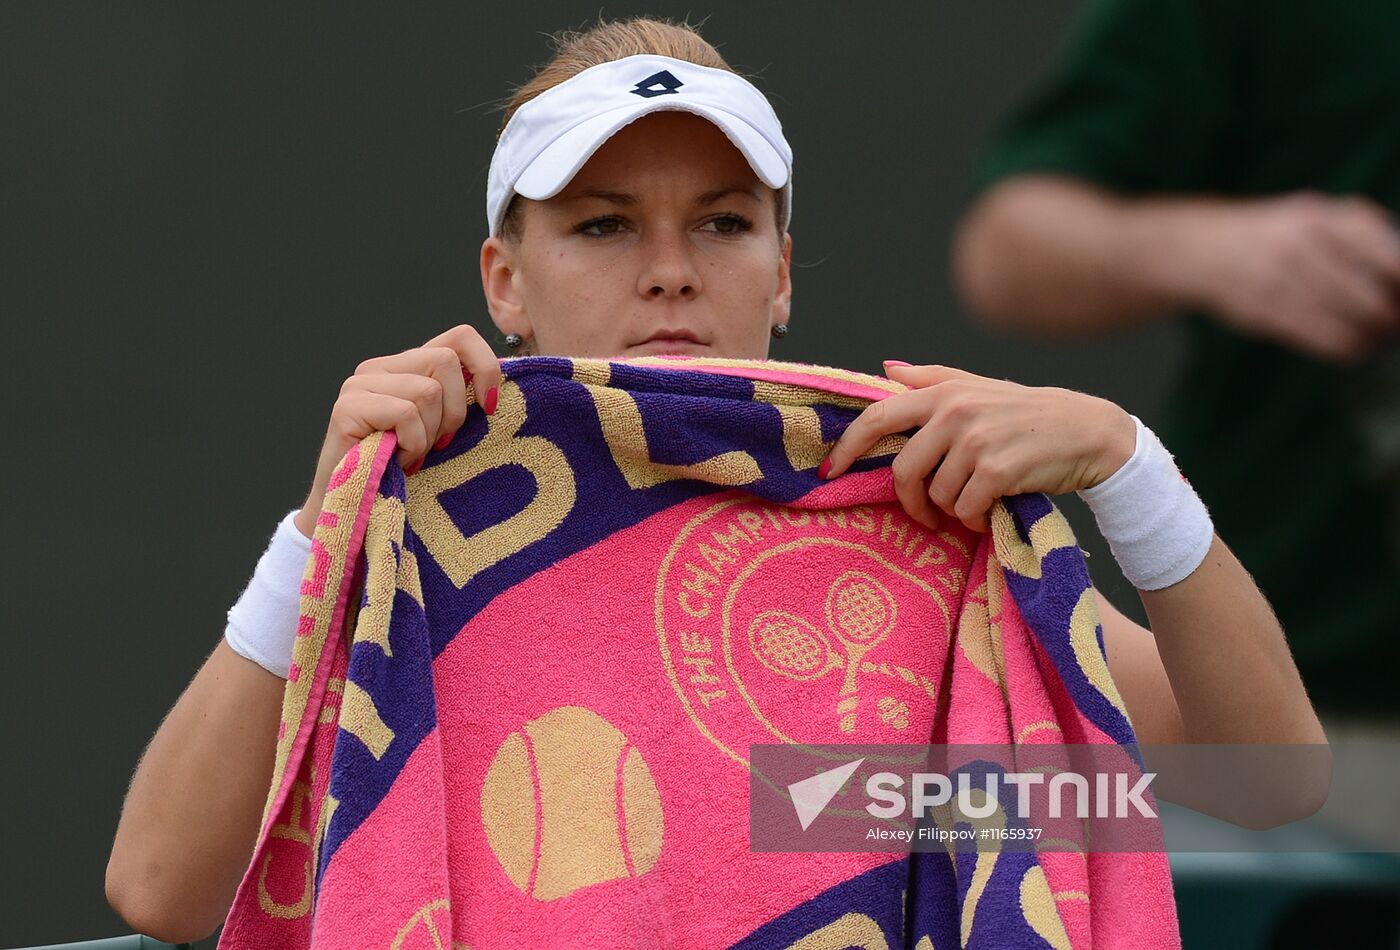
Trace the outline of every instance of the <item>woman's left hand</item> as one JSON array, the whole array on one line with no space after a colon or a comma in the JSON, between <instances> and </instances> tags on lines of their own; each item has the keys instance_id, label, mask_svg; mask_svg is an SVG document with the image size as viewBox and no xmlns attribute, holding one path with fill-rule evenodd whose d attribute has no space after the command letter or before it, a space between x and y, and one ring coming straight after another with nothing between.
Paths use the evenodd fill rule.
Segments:
<instances>
[{"instance_id":1,"label":"woman's left hand","mask_svg":"<svg viewBox=\"0 0 1400 950\"><path fill-rule=\"evenodd\" d=\"M939 365L907 366L886 362L885 375L912 388L869 405L841 434L818 473L828 479L839 475L884 436L918 428L891 463L898 497L908 514L929 527L937 528L940 509L977 532L988 530L990 508L996 498L1028 492L1064 493L1096 486L1115 472L1133 455L1137 430L1129 413L1106 399L1057 387L1030 387Z\"/></svg>"}]
</instances>

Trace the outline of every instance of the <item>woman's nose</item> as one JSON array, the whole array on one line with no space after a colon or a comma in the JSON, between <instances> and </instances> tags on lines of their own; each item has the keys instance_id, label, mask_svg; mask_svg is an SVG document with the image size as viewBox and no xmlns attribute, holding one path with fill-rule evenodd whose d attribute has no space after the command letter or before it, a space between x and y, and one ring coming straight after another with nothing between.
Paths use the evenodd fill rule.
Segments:
<instances>
[{"instance_id":1,"label":"woman's nose","mask_svg":"<svg viewBox=\"0 0 1400 950\"><path fill-rule=\"evenodd\" d=\"M645 263L639 276L638 290L644 297L690 299L699 294L702 287L700 274L693 258L693 249L686 235L655 234L644 244Z\"/></svg>"}]
</instances>

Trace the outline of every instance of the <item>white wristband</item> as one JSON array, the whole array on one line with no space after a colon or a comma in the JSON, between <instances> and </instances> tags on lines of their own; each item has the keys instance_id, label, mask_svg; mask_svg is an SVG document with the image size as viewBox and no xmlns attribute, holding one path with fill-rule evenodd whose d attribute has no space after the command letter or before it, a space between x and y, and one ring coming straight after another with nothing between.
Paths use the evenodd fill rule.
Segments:
<instances>
[{"instance_id":1,"label":"white wristband","mask_svg":"<svg viewBox=\"0 0 1400 950\"><path fill-rule=\"evenodd\" d=\"M1139 590L1155 590L1171 586L1189 575L1203 562L1214 539L1214 527L1204 503L1179 471L1173 459L1158 437L1135 416L1131 416L1137 428L1135 451L1123 466L1100 484L1077 492L1090 508L1103 535L1126 578Z\"/></svg>"},{"instance_id":2,"label":"white wristband","mask_svg":"<svg viewBox=\"0 0 1400 950\"><path fill-rule=\"evenodd\" d=\"M225 639L235 652L285 679L289 674L300 611L300 588L306 564L311 552L311 540L296 527L294 519L299 510L294 509L285 516L279 524L250 581L237 602L228 612Z\"/></svg>"}]
</instances>

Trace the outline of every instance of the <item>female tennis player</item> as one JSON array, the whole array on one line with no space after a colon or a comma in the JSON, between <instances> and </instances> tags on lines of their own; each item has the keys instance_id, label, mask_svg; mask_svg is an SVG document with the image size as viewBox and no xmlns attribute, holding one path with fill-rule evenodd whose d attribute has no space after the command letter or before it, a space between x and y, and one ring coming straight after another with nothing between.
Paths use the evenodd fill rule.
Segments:
<instances>
[{"instance_id":1,"label":"female tennis player","mask_svg":"<svg viewBox=\"0 0 1400 950\"><path fill-rule=\"evenodd\" d=\"M488 236L481 248L480 271L489 313L513 353L618 358L664 353L763 360L791 324L792 156L769 102L689 28L641 19L603 25L566 42L558 56L513 97L488 182ZM870 405L838 438L819 474L837 479L885 434L915 431L892 464L900 500L911 516L930 526L949 518L984 531L995 498L1021 492L1083 493L1128 578L1139 588L1152 630L1145 630L1098 596L1107 661L1142 743L1325 743L1276 619L1253 581L1213 530L1208 514L1150 429L1110 401L1066 389L1029 387L936 365L916 366L892 359L884 371L909 389ZM222 639L158 730L138 767L121 817L107 873L108 900L133 927L173 942L203 938L222 922L249 860L271 776L275 738L297 615L299 582L330 475L349 448L375 431L394 430L399 460L411 475L433 445L446 445L474 401L493 414L502 375L496 352L474 327L462 325L404 352L368 359L342 384L308 496L280 525ZM1305 789L1296 805L1300 816L1321 805Z\"/></svg>"}]
</instances>

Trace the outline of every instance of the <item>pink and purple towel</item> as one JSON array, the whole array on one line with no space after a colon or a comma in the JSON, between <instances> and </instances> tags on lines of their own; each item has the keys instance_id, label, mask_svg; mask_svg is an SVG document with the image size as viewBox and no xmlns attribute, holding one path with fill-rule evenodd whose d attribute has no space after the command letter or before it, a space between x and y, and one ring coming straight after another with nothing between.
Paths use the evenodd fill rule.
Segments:
<instances>
[{"instance_id":1,"label":"pink and purple towel","mask_svg":"<svg viewBox=\"0 0 1400 950\"><path fill-rule=\"evenodd\" d=\"M616 361L530 356L507 360L495 415L473 408L452 442L406 479L390 432L371 435L348 453L332 479L302 586L302 615L261 834L221 937L220 950L445 950L538 947L652 948L1177 948L1180 944L1166 854L1086 851L751 853L748 836L751 743L1136 743L1123 703L1108 673L1088 572L1066 521L1043 494L1000 499L989 534L974 533L950 519L931 532L905 514L896 497L889 463L908 435L887 436L841 477L825 483L815 473L831 444L865 406L905 388L884 378L798 363L661 357Z\"/></svg>"}]
</instances>

